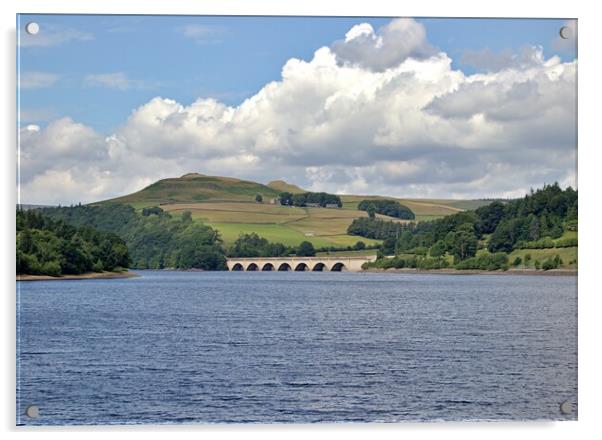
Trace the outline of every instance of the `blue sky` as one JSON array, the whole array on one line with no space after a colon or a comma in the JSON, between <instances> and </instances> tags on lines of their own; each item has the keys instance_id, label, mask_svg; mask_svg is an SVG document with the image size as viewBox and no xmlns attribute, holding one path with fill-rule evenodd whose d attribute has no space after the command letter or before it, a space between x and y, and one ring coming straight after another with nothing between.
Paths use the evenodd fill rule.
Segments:
<instances>
[{"instance_id":1,"label":"blue sky","mask_svg":"<svg viewBox=\"0 0 602 440\"><path fill-rule=\"evenodd\" d=\"M236 177L263 182L282 178L309 190L339 193L441 198L518 197L546 183L576 186L576 22L572 20L387 18L21 15L17 17L20 127L19 188L23 203L61 203L92 202L136 191L157 180L193 172ZM40 33L28 36L23 29L28 22L39 23ZM567 41L559 38L559 29L566 25L573 33Z\"/></svg>"},{"instance_id":2,"label":"blue sky","mask_svg":"<svg viewBox=\"0 0 602 440\"><path fill-rule=\"evenodd\" d=\"M389 22L391 18L281 17L108 16L64 15L20 15L20 29L31 20L40 24L42 35L48 27L58 28L57 32L74 29L90 37L70 40L54 46L20 48L20 70L49 72L62 76L52 87L21 91L21 108L33 111L34 118L20 122L43 125L48 119L67 116L107 133L113 130L138 106L157 96L168 97L185 104L202 97L214 97L233 106L255 93L268 82L279 79L284 62L293 57L309 60L317 49L341 38L350 27L361 22L368 22L376 29ZM542 46L545 57L556 54L566 61L575 58L575 50L554 51L552 44L565 20L498 19L492 20L470 19L416 19L426 26L431 43L449 54L454 61L453 66L467 73L474 73L477 69L461 62L463 53L470 49L490 49L496 53L507 50L515 52L525 45ZM86 75L122 72L133 82L126 90L86 85ZM198 37L186 35L187 26L200 28Z\"/></svg>"}]
</instances>

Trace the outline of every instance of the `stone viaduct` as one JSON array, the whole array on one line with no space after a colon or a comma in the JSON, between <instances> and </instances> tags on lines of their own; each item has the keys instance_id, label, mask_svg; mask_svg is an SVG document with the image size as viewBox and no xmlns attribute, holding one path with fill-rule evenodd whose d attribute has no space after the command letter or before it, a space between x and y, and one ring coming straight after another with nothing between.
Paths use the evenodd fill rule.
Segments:
<instances>
[{"instance_id":1,"label":"stone viaduct","mask_svg":"<svg viewBox=\"0 0 602 440\"><path fill-rule=\"evenodd\" d=\"M229 271L346 271L357 272L362 270L362 264L376 260L376 255L371 256L353 257L336 257L332 256L318 257L280 257L258 258L227 258L227 264Z\"/></svg>"}]
</instances>

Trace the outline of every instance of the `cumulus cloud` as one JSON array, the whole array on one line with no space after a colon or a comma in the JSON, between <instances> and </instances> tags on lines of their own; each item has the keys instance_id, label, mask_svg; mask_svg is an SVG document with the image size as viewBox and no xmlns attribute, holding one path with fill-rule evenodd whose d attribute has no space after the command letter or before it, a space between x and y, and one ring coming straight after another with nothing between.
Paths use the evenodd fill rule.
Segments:
<instances>
[{"instance_id":1,"label":"cumulus cloud","mask_svg":"<svg viewBox=\"0 0 602 440\"><path fill-rule=\"evenodd\" d=\"M511 197L555 180L575 186L576 132L575 98L576 62L562 63L558 57L544 59L540 52L528 63L514 63L498 71L467 75L451 66L452 60L443 52L431 53L420 23L398 19L376 33L367 24L354 27L346 34L349 41L318 49L311 60L289 59L283 67L280 80L271 82L237 106L229 106L215 99L201 98L188 105L163 97L156 97L136 108L124 123L107 137L69 119L62 119L38 130L23 129L21 135L22 192L24 203L88 202L132 192L160 178L178 176L192 171L264 181L283 178L311 190L418 197ZM411 29L410 36L402 48L387 40L396 29ZM339 46L359 39L362 47L342 61ZM393 53L385 56L382 47Z\"/></svg>"},{"instance_id":2,"label":"cumulus cloud","mask_svg":"<svg viewBox=\"0 0 602 440\"><path fill-rule=\"evenodd\" d=\"M556 57L546 61L542 57L538 64L492 75L474 75L458 86L454 91L434 98L428 108L438 114L448 118L460 117L465 118L481 115L492 121L504 121L515 120L520 123L530 122L534 119L545 118L555 111L570 119L576 112L575 92L576 64L561 64Z\"/></svg>"},{"instance_id":3,"label":"cumulus cloud","mask_svg":"<svg viewBox=\"0 0 602 440\"><path fill-rule=\"evenodd\" d=\"M19 84L18 84L21 89L36 89L49 87L55 84L59 79L60 75L52 73L47 72L31 71L28 71L19 73Z\"/></svg>"},{"instance_id":4,"label":"cumulus cloud","mask_svg":"<svg viewBox=\"0 0 602 440\"><path fill-rule=\"evenodd\" d=\"M506 69L525 69L539 65L543 62L543 51L542 47L524 46L516 53L510 50L505 50L497 53L488 48L476 50L470 49L465 50L460 61L462 64L474 67L478 70L490 72L495 72Z\"/></svg>"},{"instance_id":5,"label":"cumulus cloud","mask_svg":"<svg viewBox=\"0 0 602 440\"><path fill-rule=\"evenodd\" d=\"M26 182L34 178L37 174L62 167L66 169L82 164L86 165L107 158L108 149L104 138L91 128L76 122L69 118L61 118L50 123L43 129L36 125L30 124L20 130L19 139L20 172L22 180Z\"/></svg>"},{"instance_id":6,"label":"cumulus cloud","mask_svg":"<svg viewBox=\"0 0 602 440\"><path fill-rule=\"evenodd\" d=\"M410 18L399 18L392 21L375 32L371 25L367 23L358 24L350 29L345 35L345 39L335 42L331 47L340 62L360 66L377 71L381 71L399 64L409 57L423 59L432 55L437 51L427 42L426 31L423 25Z\"/></svg>"}]
</instances>

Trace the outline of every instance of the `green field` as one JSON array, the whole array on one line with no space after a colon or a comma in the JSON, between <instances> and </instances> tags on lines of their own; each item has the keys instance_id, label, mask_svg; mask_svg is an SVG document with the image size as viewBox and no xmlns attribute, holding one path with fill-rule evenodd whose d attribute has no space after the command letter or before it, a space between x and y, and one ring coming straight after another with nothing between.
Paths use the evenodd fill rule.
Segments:
<instances>
[{"instance_id":1,"label":"green field","mask_svg":"<svg viewBox=\"0 0 602 440\"><path fill-rule=\"evenodd\" d=\"M193 204L189 203L179 204L174 204L162 206L165 211L176 213L180 213L186 211L190 211L194 219L209 223L242 223L265 224L281 224L306 218L308 214L304 208L288 207L250 202L246 203L238 202L216 202L212 203L199 203Z\"/></svg>"},{"instance_id":2,"label":"green field","mask_svg":"<svg viewBox=\"0 0 602 440\"><path fill-rule=\"evenodd\" d=\"M186 211L190 211L194 220L206 223L220 231L222 238L226 244L231 244L243 233L250 233L254 232L270 241L294 246L305 240L312 242L316 247L335 246L352 246L358 241L362 241L367 244L376 244L380 241L346 235L347 227L355 218L368 216L366 212L354 210L340 209L288 207L263 203L247 202L205 202L201 203L176 203L162 206L163 209L176 215ZM403 221L396 219L390 219L396 221ZM390 218L378 215L382 218Z\"/></svg>"},{"instance_id":3,"label":"green field","mask_svg":"<svg viewBox=\"0 0 602 440\"><path fill-rule=\"evenodd\" d=\"M474 199L467 200L447 199L412 199L409 201L416 203L422 203L440 205L448 207L455 208L461 210L474 210L482 206L488 205L494 200Z\"/></svg>"},{"instance_id":4,"label":"green field","mask_svg":"<svg viewBox=\"0 0 602 440\"><path fill-rule=\"evenodd\" d=\"M559 255L563 263L561 267L574 269L578 266L577 262L578 256L578 247L570 247L566 248L533 249L524 249L516 250L509 254L510 265L518 255L524 262L517 267L521 268L525 267L524 260L526 254L531 254L531 262L529 267L533 268L534 264L536 260L542 263L549 258L553 258L557 255Z\"/></svg>"},{"instance_id":5,"label":"green field","mask_svg":"<svg viewBox=\"0 0 602 440\"><path fill-rule=\"evenodd\" d=\"M337 235L319 236L308 236L285 225L277 224L235 223L216 223L211 222L206 223L220 232L222 238L227 245L232 243L238 238L240 234L249 233L256 233L262 237L272 242L278 242L290 246L295 246L304 241L310 241L315 247L344 246L352 246L358 241L362 241L368 244L378 243L378 241L341 234Z\"/></svg>"},{"instance_id":6,"label":"green field","mask_svg":"<svg viewBox=\"0 0 602 440\"><path fill-rule=\"evenodd\" d=\"M371 256L376 255L377 251L376 249L365 249L367 250L351 251L345 251L323 252L319 252L315 255L324 257L329 256L346 257L350 257Z\"/></svg>"},{"instance_id":7,"label":"green field","mask_svg":"<svg viewBox=\"0 0 602 440\"><path fill-rule=\"evenodd\" d=\"M542 263L549 258L554 258L557 254L562 260L562 268L577 269L578 247L568 247L566 248L529 249L517 249L508 254L509 259L509 263L513 268L512 264L516 257L520 257L523 262L516 268L527 268L524 263L525 255L530 254L531 256L531 261L528 267L533 269L535 261ZM481 249L476 253L479 255L489 252L485 249Z\"/></svg>"}]
</instances>

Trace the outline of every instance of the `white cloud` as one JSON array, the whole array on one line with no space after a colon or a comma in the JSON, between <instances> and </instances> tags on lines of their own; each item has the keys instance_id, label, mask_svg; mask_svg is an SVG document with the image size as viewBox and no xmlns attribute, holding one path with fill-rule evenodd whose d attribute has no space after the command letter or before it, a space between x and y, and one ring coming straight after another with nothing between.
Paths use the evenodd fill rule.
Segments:
<instances>
[{"instance_id":1,"label":"white cloud","mask_svg":"<svg viewBox=\"0 0 602 440\"><path fill-rule=\"evenodd\" d=\"M214 44L219 43L222 41L217 37L225 31L222 27L210 25L193 24L189 24L176 29L177 32L199 44Z\"/></svg>"},{"instance_id":2,"label":"white cloud","mask_svg":"<svg viewBox=\"0 0 602 440\"><path fill-rule=\"evenodd\" d=\"M131 192L158 179L181 175L192 171L265 181L282 178L309 189L353 193L370 193L420 197L468 197L517 195L555 180L575 185L576 136L575 92L576 62L563 63L556 57L546 59L538 55L528 63L515 63L500 71L468 75L451 67L451 60L443 51L423 56L408 56L429 46L417 22L395 21L377 35L365 24L349 30L347 43L366 38L354 61L342 62L336 46L320 48L309 61L290 58L283 67L281 80L269 83L238 106L228 106L215 99L201 98L189 105L158 96L134 110L128 119L106 139L92 129L64 118L36 132L21 134L24 203L67 202L75 193L78 201L93 201ZM402 49L387 40L393 29L410 29L415 38ZM62 191L59 185L45 187L40 182L63 182L68 189L71 176L80 192ZM382 46L395 55L384 56Z\"/></svg>"},{"instance_id":3,"label":"white cloud","mask_svg":"<svg viewBox=\"0 0 602 440\"><path fill-rule=\"evenodd\" d=\"M460 61L463 64L472 66L479 70L491 72L495 72L506 69L527 69L538 65L543 62L543 50L541 47L523 46L518 53L507 50L495 53L488 48L477 50L469 49L465 50Z\"/></svg>"},{"instance_id":4,"label":"white cloud","mask_svg":"<svg viewBox=\"0 0 602 440\"><path fill-rule=\"evenodd\" d=\"M19 74L18 86L22 89L36 89L49 87L55 84L59 79L60 75L52 73L47 72L33 71L26 71Z\"/></svg>"},{"instance_id":5,"label":"white cloud","mask_svg":"<svg viewBox=\"0 0 602 440\"><path fill-rule=\"evenodd\" d=\"M84 82L85 85L90 86L112 88L124 91L136 86L136 82L128 78L126 74L122 72L116 72L114 73L90 74L85 77Z\"/></svg>"},{"instance_id":6,"label":"white cloud","mask_svg":"<svg viewBox=\"0 0 602 440\"><path fill-rule=\"evenodd\" d=\"M84 32L76 29L62 27L41 22L39 25L40 29L38 33L34 35L31 35L24 31L19 32L19 39L18 44L22 47L49 47L61 45L73 41L88 41L94 38L92 34L88 32Z\"/></svg>"},{"instance_id":7,"label":"white cloud","mask_svg":"<svg viewBox=\"0 0 602 440\"><path fill-rule=\"evenodd\" d=\"M344 40L333 43L332 50L336 55L338 60L342 62L360 66L377 71L381 71L397 65L409 57L420 59L426 58L435 53L435 49L429 44L426 38L426 31L423 25L410 18L399 18L392 21L375 32L370 24L364 23L354 26L347 33Z\"/></svg>"},{"instance_id":8,"label":"white cloud","mask_svg":"<svg viewBox=\"0 0 602 440\"><path fill-rule=\"evenodd\" d=\"M67 169L77 166L104 160L108 157L107 153L108 149L104 138L91 128L67 118L62 118L52 122L42 129L37 125L28 125L20 130L20 153L21 166L20 170L22 181L26 182L34 179L37 175L45 172L62 168ZM59 195L61 191L54 193L47 191L42 191L43 196L52 196Z\"/></svg>"}]
</instances>

